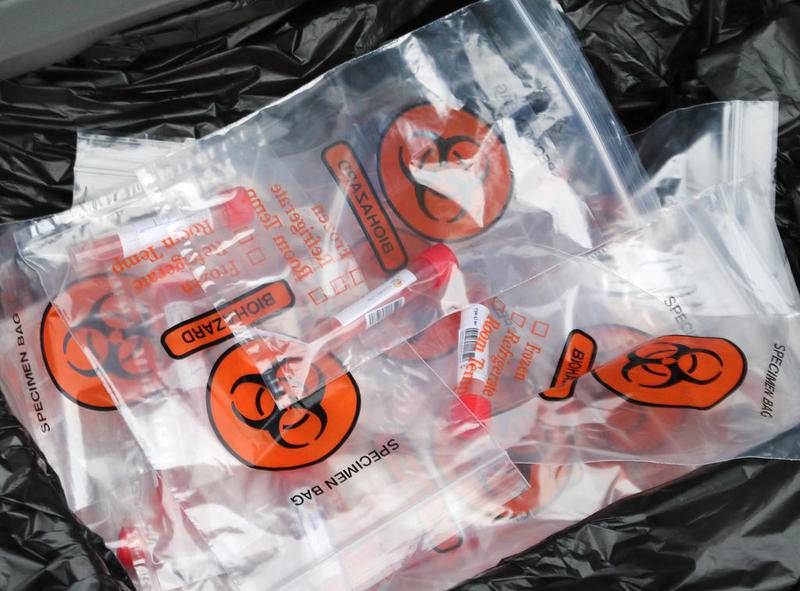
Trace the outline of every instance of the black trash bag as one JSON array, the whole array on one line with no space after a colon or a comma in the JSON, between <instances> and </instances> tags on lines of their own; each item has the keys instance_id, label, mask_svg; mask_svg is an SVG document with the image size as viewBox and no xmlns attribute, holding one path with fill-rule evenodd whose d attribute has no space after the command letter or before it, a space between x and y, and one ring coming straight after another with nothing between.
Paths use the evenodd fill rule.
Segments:
<instances>
[{"instance_id":1,"label":"black trash bag","mask_svg":"<svg viewBox=\"0 0 800 591\"><path fill-rule=\"evenodd\" d=\"M330 68L468 3L463 0L398 0L315 2L308 0L234 0L212 2L106 38L69 61L0 83L0 221L29 218L65 209L71 206L76 129L93 130L119 135L150 134L156 137L201 137L240 118L299 87Z\"/></svg>"},{"instance_id":2,"label":"black trash bag","mask_svg":"<svg viewBox=\"0 0 800 591\"><path fill-rule=\"evenodd\" d=\"M570 528L548 538L531 549L506 559L482 575L456 587L453 591L690 591L772 591L800 589L800 471L795 462L746 459L706 467L655 490L623 499Z\"/></svg>"},{"instance_id":3,"label":"black trash bag","mask_svg":"<svg viewBox=\"0 0 800 591\"><path fill-rule=\"evenodd\" d=\"M379 45L387 39L470 2L466 0L400 0L313 2L309 0L233 0L214 2L105 39L69 61L0 84L0 219L18 219L57 211L70 205L76 128L122 134L147 133L163 137L197 137L214 130L287 93L336 64ZM796 512L800 465L753 460L710 467L666 488L622 502L588 521L550 538L524 555L532 557L521 569L522 554L463 588L478 589L667 589L791 588L797 579ZM781 98L781 122L777 219L796 275L800 258L800 233L795 212L798 195L800 151L798 103L800 52L797 48L797 3L778 0L653 0L561 0L581 42L615 108L630 131L638 130L672 108L723 98ZM14 536L0 545L0 556L19 547L40 550L33 542ZM115 569L94 561L98 578ZM35 581L25 589L49 588ZM502 573L507 565L517 565L518 571ZM744 60L743 51L759 51Z\"/></svg>"},{"instance_id":4,"label":"black trash bag","mask_svg":"<svg viewBox=\"0 0 800 591\"><path fill-rule=\"evenodd\" d=\"M7 591L101 591L120 591L133 589L133 585L122 567L113 555L104 545L102 539L87 528L70 512L58 478L48 465L34 442L24 429L10 413L4 399L0 395L0 589Z\"/></svg>"}]
</instances>

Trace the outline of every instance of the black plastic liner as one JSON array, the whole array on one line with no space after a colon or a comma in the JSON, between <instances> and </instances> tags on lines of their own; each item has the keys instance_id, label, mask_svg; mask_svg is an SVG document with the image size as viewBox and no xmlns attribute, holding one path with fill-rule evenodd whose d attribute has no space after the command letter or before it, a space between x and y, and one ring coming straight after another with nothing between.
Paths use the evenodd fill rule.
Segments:
<instances>
[{"instance_id":1,"label":"black plastic liner","mask_svg":"<svg viewBox=\"0 0 800 591\"><path fill-rule=\"evenodd\" d=\"M752 591L800 590L800 466L789 461L739 460L704 468L659 489L630 497L610 506L586 520L549 538L527 551L506 559L483 575L457 587L456 591L674 591Z\"/></svg>"},{"instance_id":2,"label":"black plastic liner","mask_svg":"<svg viewBox=\"0 0 800 591\"><path fill-rule=\"evenodd\" d=\"M309 0L234 0L213 2L104 39L69 61L0 84L0 220L20 219L64 209L71 201L76 129L125 135L146 133L161 137L200 137L297 88L329 68L469 2L465 0L398 0L313 2ZM459 588L473 590L657 590L800 589L800 497L800 464L749 459L709 467L665 487L626 500L549 539ZM583 46L615 108L630 131L639 130L670 109L717 99L781 99L776 218L796 277L800 277L800 228L797 215L800 193L800 3L781 0L561 0ZM0 588L21 591L49 589L126 589L130 583L107 549L68 514L56 477L2 405L0 409L0 511Z\"/></svg>"}]
</instances>

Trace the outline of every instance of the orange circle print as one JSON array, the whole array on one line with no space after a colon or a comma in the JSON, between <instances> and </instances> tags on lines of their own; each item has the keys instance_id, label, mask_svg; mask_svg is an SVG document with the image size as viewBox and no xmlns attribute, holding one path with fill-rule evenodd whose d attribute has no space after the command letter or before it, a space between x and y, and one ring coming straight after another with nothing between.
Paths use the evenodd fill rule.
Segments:
<instances>
[{"instance_id":1,"label":"orange circle print","mask_svg":"<svg viewBox=\"0 0 800 591\"><path fill-rule=\"evenodd\" d=\"M266 371L260 372L246 348L239 344L226 351L215 364L209 379L207 401L210 420L219 439L234 456L250 467L267 470L289 470L313 465L329 457L345 442L355 425L360 411L360 395L356 382L349 373L342 375L342 367L333 355L327 355L312 364L305 390L314 393L280 410L274 402L285 393L289 368L298 359L273 356ZM266 344L263 349L270 350Z\"/></svg>"},{"instance_id":2,"label":"orange circle print","mask_svg":"<svg viewBox=\"0 0 800 591\"><path fill-rule=\"evenodd\" d=\"M72 319L72 331L52 303L46 307L41 324L40 339L44 363L52 381L61 393L81 406L95 410L116 410L114 402L84 351L90 351L94 359L124 391L136 392L141 389L139 382L153 368L154 346L138 311L125 309L122 305L107 277L99 275L78 281L69 286L57 299L69 306Z\"/></svg>"},{"instance_id":3,"label":"orange circle print","mask_svg":"<svg viewBox=\"0 0 800 591\"><path fill-rule=\"evenodd\" d=\"M653 339L593 371L595 378L608 389L631 402L645 405L705 409L711 408L739 387L747 371L746 359L740 348L730 341L721 338L669 335Z\"/></svg>"},{"instance_id":4,"label":"orange circle print","mask_svg":"<svg viewBox=\"0 0 800 591\"><path fill-rule=\"evenodd\" d=\"M390 205L402 221L424 238L437 241L456 241L474 236L488 229L501 217L510 200L512 191L512 176L509 156L502 138L492 127L468 111L450 109L426 103L409 108L394 119L383 136L379 156L379 173L383 191Z\"/></svg>"}]
</instances>

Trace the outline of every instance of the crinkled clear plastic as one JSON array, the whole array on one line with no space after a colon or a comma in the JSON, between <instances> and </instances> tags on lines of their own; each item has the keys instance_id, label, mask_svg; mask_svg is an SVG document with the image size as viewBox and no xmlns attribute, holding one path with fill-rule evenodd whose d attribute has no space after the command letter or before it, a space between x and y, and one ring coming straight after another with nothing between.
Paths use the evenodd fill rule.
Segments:
<instances>
[{"instance_id":1,"label":"crinkled clear plastic","mask_svg":"<svg viewBox=\"0 0 800 591\"><path fill-rule=\"evenodd\" d=\"M413 345L492 429L514 457L534 463L641 459L695 465L752 453L795 459L798 447L788 441L765 448L751 449L797 426L800 416L791 394L797 346L797 317L800 302L770 215L754 213L770 205L772 197L772 158L776 120L774 103L722 103L671 114L646 133L665 134L678 144L677 153L669 157L669 145L657 153L662 161L648 159L656 186L669 187L668 203L645 224L613 239L588 255L572 258L530 281L484 302L485 309L463 360L465 325L458 319L445 320L413 340ZM702 182L729 181L694 195ZM752 127L744 133L735 118L745 118ZM690 127L681 125L686 118L696 123ZM738 159L748 167L729 166ZM639 147L652 141L645 135ZM708 120L699 116L707 108Z\"/></svg>"},{"instance_id":2,"label":"crinkled clear plastic","mask_svg":"<svg viewBox=\"0 0 800 591\"><path fill-rule=\"evenodd\" d=\"M329 72L298 91L235 124L145 168L140 175L154 212L141 223L112 229L119 244L106 251L107 263L141 279L141 290L156 291L170 272L171 258L178 255L225 318L238 342L265 342L292 358L281 403L301 397L310 362L331 352L350 369L415 334L439 318L468 304L477 288L496 294L546 269L559 259L556 253L579 254L600 244L618 220L628 220L657 205L654 194L641 190L641 171L631 146L611 112L561 15L548 1L488 0L475 4ZM275 282L284 282L283 307L266 311L251 294ZM101 241L112 240L96 228L73 256L80 260ZM187 353L177 334L165 335L165 346L175 358ZM145 277L141 259L163 257L158 273ZM223 268L206 260L211 252L227 252L232 264ZM202 327L192 325L196 338L205 339Z\"/></svg>"},{"instance_id":3,"label":"crinkled clear plastic","mask_svg":"<svg viewBox=\"0 0 800 591\"><path fill-rule=\"evenodd\" d=\"M666 203L685 203L716 182L739 180L736 191L727 192L724 203L716 202L716 212L750 211L738 220L745 227L733 236L723 232L729 243L741 242L743 232L759 255L773 262L765 271L779 272L784 254L769 255L774 224L770 211L774 149L774 104L732 102L711 104L671 113L634 138L654 185ZM383 591L412 588L423 590L448 588L490 567L507 556L532 545L618 499L662 483L691 470L694 466L633 462L604 462L553 464L528 464L535 443L509 451L530 483L530 489L505 505L506 511L492 521L477 524L456 542L414 564L409 564L375 588ZM522 315L534 309L546 313L535 329L542 336L554 330L554 341L563 340L571 329L584 328L593 335L603 360L628 351L645 337L635 327L672 331L687 323L680 310L659 298L639 297L629 283L591 261L576 260L563 269L566 297L558 298L556 286L548 281L553 303L531 307L527 304L547 302L549 298L523 286L501 295L509 300L504 314L497 313L502 304L495 301L492 311L507 330L509 326L521 333ZM641 450L638 457L646 457L669 437L681 437L698 446L707 457L709 450L705 444L709 430L668 432L666 421L640 420L625 424L612 414L612 425L598 426L595 435ZM459 315L450 316L412 340L415 350L424 355L453 388L457 388ZM797 458L796 434L779 437L754 450L746 450L747 442L734 440L725 432L710 430L725 440L724 458L743 449L742 455ZM486 423L498 433L503 433L511 417L517 430L527 422L531 433L537 428L532 405L521 405ZM529 370L540 370L544 389L549 385L561 351L538 351ZM496 393L499 410L505 396L522 393L521 384L508 377L508 387ZM606 322L589 330L594 312ZM735 120L740 117L752 128L744 134ZM629 267L652 267L653 261L635 261ZM697 458L686 447L685 463ZM669 264L660 268L663 274L675 273ZM793 287L775 299L791 298ZM743 164L738 173L731 164L738 159ZM548 313L559 321L545 326ZM606 298L599 297L599 286L607 290ZM729 309L742 310L740 303ZM646 315L637 319L639 310ZM529 318L526 327L533 329Z\"/></svg>"},{"instance_id":4,"label":"crinkled clear plastic","mask_svg":"<svg viewBox=\"0 0 800 591\"><path fill-rule=\"evenodd\" d=\"M65 483L70 484L65 489L70 506L79 509L102 500L106 494L124 483L126 478L147 473L148 469L134 441L127 445L121 440L117 446L110 445L126 425L118 413L101 411L114 410L114 405L99 379L95 380L96 389L89 394L92 385L89 379L79 387L73 388L59 381L62 346L69 331L43 293L37 275L16 256L12 235L13 230L21 228L22 224L11 224L2 228L2 291L3 323L5 327L5 352L0 358L3 365L2 375L12 409L32 434ZM125 472L116 471L112 456L131 469ZM82 402L84 391L91 397L91 402ZM82 408L94 408L94 413L81 413ZM86 449L91 449L93 453L87 456Z\"/></svg>"},{"instance_id":5,"label":"crinkled clear plastic","mask_svg":"<svg viewBox=\"0 0 800 591\"><path fill-rule=\"evenodd\" d=\"M187 140L160 140L144 137L119 137L83 132L77 133L74 173L73 205L98 198L113 192L120 188L137 182L136 171L149 162L160 159L184 145Z\"/></svg>"},{"instance_id":6,"label":"crinkled clear plastic","mask_svg":"<svg viewBox=\"0 0 800 591\"><path fill-rule=\"evenodd\" d=\"M450 414L453 397L421 361L415 368L383 355L354 372L324 384L324 377L340 368L333 356L314 363L318 387L313 395L281 412L267 393L268 386L282 379L280 364L262 374L238 344L219 345L204 351L201 358L174 360L168 367L144 369L143 380L160 380L160 394L149 387L138 392L122 379L108 357L101 359L99 337L78 329L74 334L96 363L102 363L111 389L120 384L116 399L159 477L227 571L242 589L261 589L266 579L272 588L362 589L390 574L407 556L450 538L461 522L472 523L521 491L525 483L504 452L497 447L474 419L453 420ZM74 327L110 320L102 312L94 317L79 301L97 301L97 295L87 287L80 297L56 297L55 304ZM125 282L115 285L116 313L125 316ZM156 311L146 316L156 322L163 320ZM152 320L140 324L146 331Z\"/></svg>"},{"instance_id":7,"label":"crinkled clear plastic","mask_svg":"<svg viewBox=\"0 0 800 591\"><path fill-rule=\"evenodd\" d=\"M668 203L680 201L720 182L739 183L731 197L725 204L756 249L769 264L767 270L790 294L794 284L785 251L773 219L775 210L775 180L774 176L778 123L778 103L771 101L724 101L677 110L660 118L646 130L632 137L640 157L649 175L649 188Z\"/></svg>"},{"instance_id":8,"label":"crinkled clear plastic","mask_svg":"<svg viewBox=\"0 0 800 591\"><path fill-rule=\"evenodd\" d=\"M795 288L788 294L767 270L775 268L747 241L747 236L727 216L725 204L729 196L722 191L665 209L650 225L619 241L611 241L598 256L597 262L613 274L641 288L642 299L657 296L671 322L660 330L645 329L631 346L610 356L599 340L595 347L598 356L589 374L582 370L568 388L555 392L547 389L521 406L519 412L537 412L537 428L528 433L506 431L531 458L543 456L541 442L564 438L566 445L554 453L567 461L636 458L675 463L705 463L736 457L800 424L800 410L792 393L796 378L800 300ZM790 447L782 457L796 457L796 447ZM638 302L627 310L633 319L638 308ZM592 328L583 323L585 332L592 335ZM571 344L563 344L568 359ZM639 329L636 321L625 325Z\"/></svg>"},{"instance_id":9,"label":"crinkled clear plastic","mask_svg":"<svg viewBox=\"0 0 800 591\"><path fill-rule=\"evenodd\" d=\"M531 482L531 487L522 495L504 504L494 517L463 531L447 545L442 545L437 551L418 556L416 562L404 564L397 572L374 587L372 591L437 591L448 589L494 566L512 553L519 552L572 525L617 500L669 481L690 471L690 467L638 462L599 462L590 464L552 465L521 465L523 472Z\"/></svg>"}]
</instances>

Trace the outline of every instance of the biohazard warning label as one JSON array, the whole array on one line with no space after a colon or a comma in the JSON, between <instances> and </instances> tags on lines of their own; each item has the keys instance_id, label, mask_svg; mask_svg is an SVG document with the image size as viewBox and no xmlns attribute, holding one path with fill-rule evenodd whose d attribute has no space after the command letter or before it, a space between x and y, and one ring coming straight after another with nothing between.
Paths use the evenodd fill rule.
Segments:
<instances>
[{"instance_id":1,"label":"biohazard warning label","mask_svg":"<svg viewBox=\"0 0 800 591\"><path fill-rule=\"evenodd\" d=\"M294 295L286 282L282 280L262 285L236 298L217 310L213 310L182 322L166 330L161 337L161 343L166 352L174 359L180 359L230 338L232 334L229 323L233 322L245 326L253 324L275 315L293 306L295 302Z\"/></svg>"},{"instance_id":2,"label":"biohazard warning label","mask_svg":"<svg viewBox=\"0 0 800 591\"><path fill-rule=\"evenodd\" d=\"M118 294L124 293L132 277L125 275L97 275L81 279L67 286L60 295L61 302L68 302L73 321L68 325L52 302L45 308L40 330L41 348L44 365L54 385L66 397L82 407L96 411L115 411L116 405L86 352L102 363L105 372L122 391L126 402L132 402L141 390L141 382L149 377L153 367L152 360L156 342L150 335L143 320L149 310L128 305Z\"/></svg>"},{"instance_id":3,"label":"biohazard warning label","mask_svg":"<svg viewBox=\"0 0 800 591\"><path fill-rule=\"evenodd\" d=\"M513 179L509 155L503 139L497 132L496 128L466 110L443 109L438 105L425 103L413 106L399 114L388 127L381 141L379 160L379 175L384 194L389 205L403 222L421 236L434 241L462 240L484 232L501 218L512 197Z\"/></svg>"},{"instance_id":4,"label":"biohazard warning label","mask_svg":"<svg viewBox=\"0 0 800 591\"><path fill-rule=\"evenodd\" d=\"M390 273L398 271L406 266L408 258L396 231L359 161L348 144L340 142L330 146L324 150L322 157L331 174L347 197L348 202L384 271Z\"/></svg>"},{"instance_id":5,"label":"biohazard warning label","mask_svg":"<svg viewBox=\"0 0 800 591\"><path fill-rule=\"evenodd\" d=\"M226 351L216 362L208 381L207 404L211 424L220 441L234 457L252 468L274 471L299 469L319 463L335 453L351 434L358 419L361 403L359 387L350 373L343 374L344 368L333 355L327 354L314 361L304 388L312 394L281 409L275 401L283 397L293 361L267 342L250 341L250 345L257 345L258 359L252 357L253 350L239 344Z\"/></svg>"},{"instance_id":6,"label":"biohazard warning label","mask_svg":"<svg viewBox=\"0 0 800 591\"><path fill-rule=\"evenodd\" d=\"M569 333L555 372L550 388L539 395L546 400L562 400L572 396L576 385L576 379L590 371L595 359L597 348L595 341L591 336L579 329L575 329Z\"/></svg>"},{"instance_id":7,"label":"biohazard warning label","mask_svg":"<svg viewBox=\"0 0 800 591\"><path fill-rule=\"evenodd\" d=\"M645 406L690 408L704 410L713 407L736 390L741 384L747 372L747 360L741 349L734 343L724 338L681 335L665 335L650 340L594 370L592 375L606 388L630 402Z\"/></svg>"}]
</instances>

